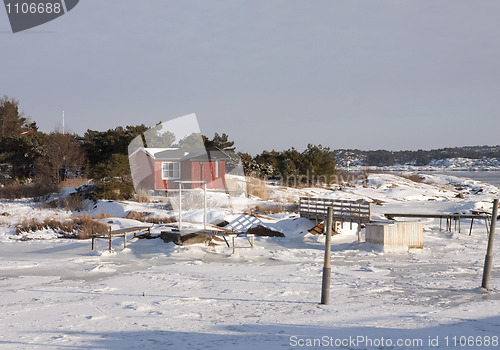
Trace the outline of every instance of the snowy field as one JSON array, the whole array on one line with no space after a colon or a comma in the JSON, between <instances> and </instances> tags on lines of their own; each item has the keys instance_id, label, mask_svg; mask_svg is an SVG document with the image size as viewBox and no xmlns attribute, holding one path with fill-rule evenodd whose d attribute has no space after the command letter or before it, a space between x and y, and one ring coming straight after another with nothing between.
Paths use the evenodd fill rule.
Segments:
<instances>
[{"instance_id":1,"label":"snowy field","mask_svg":"<svg viewBox=\"0 0 500 350\"><path fill-rule=\"evenodd\" d=\"M345 224L341 234L333 237L330 305L320 305L324 244L324 238L307 233L314 223L293 213L281 213L262 218L261 222L270 228L284 233L286 237L255 237L255 249L240 249L235 252L223 245L215 246L196 245L179 246L156 239L131 239L123 250L123 238L113 239L113 252L109 253L104 239L97 242L97 252L91 252L90 240L59 239L56 232L47 230L27 233L23 241L14 226L24 218L69 217L75 213L37 207L37 203L26 200L0 202L0 347L4 349L284 349L311 348L360 349L500 349L500 242L495 245L490 293L480 289L487 239L485 222L474 224L472 235L468 235L469 221L463 221L462 232L439 232L439 220L424 220L424 249L385 251L378 245L357 241L355 225ZM469 213L471 209L491 210L492 199L500 197L499 188L473 180L441 175L425 175L425 184L388 174L371 174L367 182L334 190L273 188L269 203L252 197L251 204L268 205L278 198L296 199L303 194L342 199L365 199L378 203L372 207L377 219L390 212L427 213L449 212ZM113 216L101 220L115 228L145 224L123 218L130 210L151 212L153 216L171 215L159 203L100 202L87 212L93 216L105 211ZM209 220L224 219L230 222L239 215L224 208L210 208ZM182 213L186 220L198 225L203 218L198 209ZM158 233L163 229L157 225L151 232Z\"/></svg>"}]
</instances>

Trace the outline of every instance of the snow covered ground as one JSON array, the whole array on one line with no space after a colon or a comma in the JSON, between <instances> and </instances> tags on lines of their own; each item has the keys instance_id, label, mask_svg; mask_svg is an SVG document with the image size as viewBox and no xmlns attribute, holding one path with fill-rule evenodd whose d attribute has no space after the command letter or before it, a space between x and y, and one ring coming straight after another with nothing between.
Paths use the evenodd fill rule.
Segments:
<instances>
[{"instance_id":1,"label":"snow covered ground","mask_svg":"<svg viewBox=\"0 0 500 350\"><path fill-rule=\"evenodd\" d=\"M424 249L385 252L380 246L356 241L356 225L345 224L341 234L333 237L330 305L319 305L324 251L324 238L306 233L315 223L291 213L280 213L261 218L261 222L273 229L284 233L286 237L256 237L254 249L240 249L235 252L222 245L211 247L203 245L179 246L156 239L131 239L124 250L121 237L113 240L113 252L107 252L107 242L97 241L98 253L90 252L90 240L57 239L57 233L48 231L28 233L27 237L47 239L20 241L15 232L16 223L27 217L69 217L75 213L51 209L40 209L37 204L26 200L0 201L0 346L4 349L257 349L329 348L337 349L499 349L500 321L500 244L495 245L490 293L480 289L487 238L484 222L474 224L472 235L467 232L439 232L439 220L424 220ZM474 180L442 175L425 175L425 182L418 183L390 174L370 174L369 181L337 190L273 188L271 198L294 198L306 194L342 199L367 199L373 201L374 216L378 218L389 212L468 212L472 209L491 210L492 199L500 197L500 189ZM112 216L101 220L116 227L137 226L137 221L123 218L130 210L148 212L155 216L171 216L162 203L109 202L103 201L87 212L94 215L105 211ZM240 215L225 208L210 208L208 221L224 219L230 222ZM194 225L202 222L202 210L193 208L182 213ZM253 197L249 204L273 204L272 200L264 203ZM152 233L162 231L157 225Z\"/></svg>"}]
</instances>

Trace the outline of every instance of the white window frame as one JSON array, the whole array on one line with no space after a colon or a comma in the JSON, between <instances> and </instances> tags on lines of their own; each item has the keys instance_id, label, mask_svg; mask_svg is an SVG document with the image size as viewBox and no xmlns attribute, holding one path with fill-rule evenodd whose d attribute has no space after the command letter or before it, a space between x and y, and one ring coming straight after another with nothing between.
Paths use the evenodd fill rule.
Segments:
<instances>
[{"instance_id":1,"label":"white window frame","mask_svg":"<svg viewBox=\"0 0 500 350\"><path fill-rule=\"evenodd\" d=\"M181 177L181 169L180 162L171 161L161 162L161 168L162 178L163 180L180 179ZM171 176L165 176L165 175L166 170L167 171L169 172ZM168 163L169 168L171 165L171 168L167 169L165 169L165 167Z\"/></svg>"}]
</instances>

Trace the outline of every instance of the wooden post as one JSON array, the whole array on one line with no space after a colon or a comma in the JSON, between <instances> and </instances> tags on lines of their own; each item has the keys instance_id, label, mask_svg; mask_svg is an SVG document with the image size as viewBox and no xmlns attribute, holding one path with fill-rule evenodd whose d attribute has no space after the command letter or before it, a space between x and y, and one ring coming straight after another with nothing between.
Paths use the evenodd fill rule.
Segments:
<instances>
[{"instance_id":1,"label":"wooden post","mask_svg":"<svg viewBox=\"0 0 500 350\"><path fill-rule=\"evenodd\" d=\"M343 228L344 220L343 215L344 217L343 213L344 209L344 200L343 202L342 200L340 209L341 223L341 228Z\"/></svg>"},{"instance_id":2,"label":"wooden post","mask_svg":"<svg viewBox=\"0 0 500 350\"><path fill-rule=\"evenodd\" d=\"M207 202L206 189L207 184L205 180L203 183L204 197L204 229L206 232L207 218Z\"/></svg>"},{"instance_id":3,"label":"wooden post","mask_svg":"<svg viewBox=\"0 0 500 350\"><path fill-rule=\"evenodd\" d=\"M94 232L94 225L92 224L91 232L92 242L92 249L90 250L94 250L94 239L95 241Z\"/></svg>"},{"instance_id":4,"label":"wooden post","mask_svg":"<svg viewBox=\"0 0 500 350\"><path fill-rule=\"evenodd\" d=\"M469 237L471 235L474 221L474 217L473 219L472 217L471 222L469 234Z\"/></svg>"},{"instance_id":5,"label":"wooden post","mask_svg":"<svg viewBox=\"0 0 500 350\"><path fill-rule=\"evenodd\" d=\"M126 247L126 233L124 233L124 250Z\"/></svg>"},{"instance_id":6,"label":"wooden post","mask_svg":"<svg viewBox=\"0 0 500 350\"><path fill-rule=\"evenodd\" d=\"M179 233L181 233L182 227L182 182L179 182L179 223L178 230L179 228Z\"/></svg>"},{"instance_id":7,"label":"wooden post","mask_svg":"<svg viewBox=\"0 0 500 350\"><path fill-rule=\"evenodd\" d=\"M489 289L489 284L491 272L492 264L492 260L493 246L496 224L498 213L499 199L495 199L493 203L492 217L491 222L491 228L490 228L488 244L484 267L482 283L482 288Z\"/></svg>"},{"instance_id":8,"label":"wooden post","mask_svg":"<svg viewBox=\"0 0 500 350\"><path fill-rule=\"evenodd\" d=\"M113 251L112 250L112 239L111 230L111 226L109 229L109 252Z\"/></svg>"},{"instance_id":9,"label":"wooden post","mask_svg":"<svg viewBox=\"0 0 500 350\"><path fill-rule=\"evenodd\" d=\"M352 203L349 204L349 209L350 211L349 216L351 216L350 225L350 230L352 230L352 222L353 224L352 218L353 214Z\"/></svg>"},{"instance_id":10,"label":"wooden post","mask_svg":"<svg viewBox=\"0 0 500 350\"><path fill-rule=\"evenodd\" d=\"M324 269L323 270L322 285L321 304L329 304L330 283L331 275L330 259L331 251L331 233L332 229L333 209L332 207L328 207L327 214L326 222L327 230L325 244Z\"/></svg>"}]
</instances>

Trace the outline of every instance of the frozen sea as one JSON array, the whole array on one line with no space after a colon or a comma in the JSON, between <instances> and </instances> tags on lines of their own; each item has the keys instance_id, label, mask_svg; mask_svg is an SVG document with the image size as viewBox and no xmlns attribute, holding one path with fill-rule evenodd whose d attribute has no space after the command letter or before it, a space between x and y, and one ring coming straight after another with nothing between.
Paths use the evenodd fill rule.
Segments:
<instances>
[{"instance_id":1,"label":"frozen sea","mask_svg":"<svg viewBox=\"0 0 500 350\"><path fill-rule=\"evenodd\" d=\"M447 172L440 172L440 173L462 177L467 177L476 180L488 183L500 188L500 171L449 171ZM436 174L436 172L433 173Z\"/></svg>"}]
</instances>

